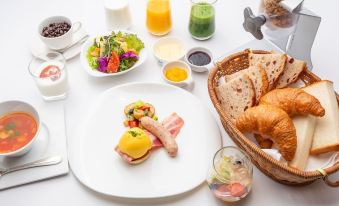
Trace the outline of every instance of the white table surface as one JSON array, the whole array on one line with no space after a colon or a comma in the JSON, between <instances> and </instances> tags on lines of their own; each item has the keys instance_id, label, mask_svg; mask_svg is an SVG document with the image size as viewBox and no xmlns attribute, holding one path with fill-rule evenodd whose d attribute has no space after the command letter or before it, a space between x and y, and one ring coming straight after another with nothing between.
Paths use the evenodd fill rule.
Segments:
<instances>
[{"instance_id":1,"label":"white table surface","mask_svg":"<svg viewBox=\"0 0 339 206\"><path fill-rule=\"evenodd\" d=\"M38 91L27 71L27 66L31 57L28 48L28 42L30 38L37 30L37 25L42 19L51 15L61 14L69 17L74 21L81 21L88 32L92 34L106 31L103 7L101 1L89 0L34 0L26 1L12 0L2 2L0 9L0 37L1 41L0 54L1 63L0 67L1 87L0 100L19 97L35 100L40 98ZM65 176L6 190L0 192L0 199L1 205L75 205L217 205L225 205L214 198L205 184L188 193L175 197L155 200L139 201L114 198L95 193L80 183L72 173ZM214 37L208 41L202 42L193 40L187 31L190 0L172 0L173 29L170 34L181 37L188 47L199 45L209 47L216 57L241 45L252 39L251 35L245 32L242 27L243 13L243 8L250 5L255 11L258 5L258 0L219 0L216 5L217 29ZM138 81L145 81L162 82L160 75L160 69L150 52L149 57L142 67L123 76L116 78L108 78L98 79L90 77L82 69L78 57L68 61L69 76L71 87L70 95L65 104L66 127L68 139L72 138L77 122L96 95L110 87L123 83ZM338 205L339 200L338 189L329 188L321 181L302 187L292 187L279 184L273 181L255 169L253 190L248 197L234 205ZM337 51L339 47L339 32L337 10L339 2L335 0L306 0L306 6L322 17L322 22L313 47L312 57L314 66L314 72L324 79L331 79L335 84L335 89L339 91L339 67ZM145 27L145 0L131 0L131 9L134 23L131 30L136 31L143 36L148 47L154 42L156 38L148 34ZM194 74L195 86L192 93L201 98L218 120L218 118L208 96L207 87L207 73ZM225 145L234 145L224 131L223 140ZM338 173L332 176L339 180Z\"/></svg>"}]
</instances>

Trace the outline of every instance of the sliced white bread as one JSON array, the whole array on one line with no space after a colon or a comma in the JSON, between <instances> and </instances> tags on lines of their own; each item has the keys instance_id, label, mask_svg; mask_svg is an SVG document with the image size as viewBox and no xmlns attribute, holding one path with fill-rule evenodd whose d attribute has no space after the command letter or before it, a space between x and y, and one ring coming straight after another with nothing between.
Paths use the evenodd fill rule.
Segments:
<instances>
[{"instance_id":1,"label":"sliced white bread","mask_svg":"<svg viewBox=\"0 0 339 206\"><path fill-rule=\"evenodd\" d=\"M339 112L338 105L336 97L333 86L333 82L325 80L313 84L303 88L303 90L310 94L314 96L318 99L325 110L325 115L322 117L317 117L316 122L315 130L314 131L312 147L310 153L314 155L325 153L333 151L339 151Z\"/></svg>"},{"instance_id":2,"label":"sliced white bread","mask_svg":"<svg viewBox=\"0 0 339 206\"><path fill-rule=\"evenodd\" d=\"M267 75L264 69L259 65L255 66L251 66L248 68L232 74L230 75L226 75L225 78L226 82L228 82L235 78L244 73L247 74L252 81L253 85L255 89L256 97L256 103L258 103L260 98L265 94L268 89L268 82Z\"/></svg>"},{"instance_id":3,"label":"sliced white bread","mask_svg":"<svg viewBox=\"0 0 339 206\"><path fill-rule=\"evenodd\" d=\"M313 137L315 125L316 123L316 119L314 116L308 115L306 116L297 116L293 118L293 122L296 129L297 141L297 147L295 155L292 161L290 163L289 161L289 166L296 168L300 170L305 170L307 163L310 151L312 144Z\"/></svg>"},{"instance_id":4,"label":"sliced white bread","mask_svg":"<svg viewBox=\"0 0 339 206\"><path fill-rule=\"evenodd\" d=\"M224 111L231 119L234 122L239 115L247 109L251 107L255 104L255 90L252 82L248 75L244 74L240 74L240 75L230 81L220 85L216 89L216 93Z\"/></svg>"},{"instance_id":5,"label":"sliced white bread","mask_svg":"<svg viewBox=\"0 0 339 206\"><path fill-rule=\"evenodd\" d=\"M289 56L288 55L284 70L276 83L276 88L284 88L298 80L299 76L306 68L306 63L303 61L295 59Z\"/></svg>"},{"instance_id":6,"label":"sliced white bread","mask_svg":"<svg viewBox=\"0 0 339 206\"><path fill-rule=\"evenodd\" d=\"M267 54L256 54L250 53L249 56L249 66L253 66L258 65L265 69L269 83L269 90L271 90L274 86L276 81L277 81L284 70L285 65L287 58L286 54L275 53Z\"/></svg>"}]
</instances>

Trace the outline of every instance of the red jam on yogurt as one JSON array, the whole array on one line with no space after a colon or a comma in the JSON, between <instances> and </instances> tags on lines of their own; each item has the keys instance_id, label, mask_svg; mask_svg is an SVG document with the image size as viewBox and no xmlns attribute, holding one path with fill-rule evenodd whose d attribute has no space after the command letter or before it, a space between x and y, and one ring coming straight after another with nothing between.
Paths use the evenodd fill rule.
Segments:
<instances>
[{"instance_id":1,"label":"red jam on yogurt","mask_svg":"<svg viewBox=\"0 0 339 206\"><path fill-rule=\"evenodd\" d=\"M55 81L59 79L61 75L61 71L59 67L55 65L49 65L42 69L42 70L39 76L41 77L39 78L45 78L49 77L52 81Z\"/></svg>"}]
</instances>

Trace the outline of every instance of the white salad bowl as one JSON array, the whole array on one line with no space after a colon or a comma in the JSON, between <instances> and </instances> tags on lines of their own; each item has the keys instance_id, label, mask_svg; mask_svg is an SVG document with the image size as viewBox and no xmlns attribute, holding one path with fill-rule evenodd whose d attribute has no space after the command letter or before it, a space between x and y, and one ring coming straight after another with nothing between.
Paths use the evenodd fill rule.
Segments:
<instances>
[{"instance_id":1,"label":"white salad bowl","mask_svg":"<svg viewBox=\"0 0 339 206\"><path fill-rule=\"evenodd\" d=\"M93 44L94 39L98 36L103 35L108 35L112 32L107 32L109 33L95 35L88 38L86 42L82 45L80 57L80 59L83 69L90 75L95 77L99 77L116 76L122 75L135 69L144 63L147 57L147 51L145 46L142 50L141 50L139 54L139 58L135 64L130 68L124 71L115 73L105 73L92 69L89 64L87 60L87 54L88 48L92 46ZM136 34L141 41L145 43L145 41L137 34L136 33L124 30L116 30L113 32L118 32L120 31L124 33L135 34Z\"/></svg>"}]
</instances>

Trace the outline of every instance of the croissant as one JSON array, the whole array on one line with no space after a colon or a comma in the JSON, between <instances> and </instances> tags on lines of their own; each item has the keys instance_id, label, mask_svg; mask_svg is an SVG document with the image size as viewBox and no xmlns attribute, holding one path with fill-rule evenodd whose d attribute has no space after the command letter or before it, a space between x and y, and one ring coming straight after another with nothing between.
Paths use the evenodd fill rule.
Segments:
<instances>
[{"instance_id":1,"label":"croissant","mask_svg":"<svg viewBox=\"0 0 339 206\"><path fill-rule=\"evenodd\" d=\"M315 116L325 116L325 110L320 103L318 99L299 88L285 88L283 89L276 89L269 92L262 97L261 98L259 104L267 104L274 105L282 109L291 116L300 114L301 115L311 114Z\"/></svg>"},{"instance_id":2,"label":"croissant","mask_svg":"<svg viewBox=\"0 0 339 206\"><path fill-rule=\"evenodd\" d=\"M254 136L260 147L264 149L268 149L272 148L273 143L272 140L265 138L262 136L258 134L254 134Z\"/></svg>"},{"instance_id":3,"label":"croissant","mask_svg":"<svg viewBox=\"0 0 339 206\"><path fill-rule=\"evenodd\" d=\"M294 156L296 151L297 143L296 130L292 121L288 114L284 111L278 107L271 105L260 105L248 109L239 116L236 121L236 125L239 130L244 133L249 132L256 133L262 135L268 135L271 140L276 144L278 149L282 155L285 160L290 161L292 160Z\"/></svg>"}]
</instances>

